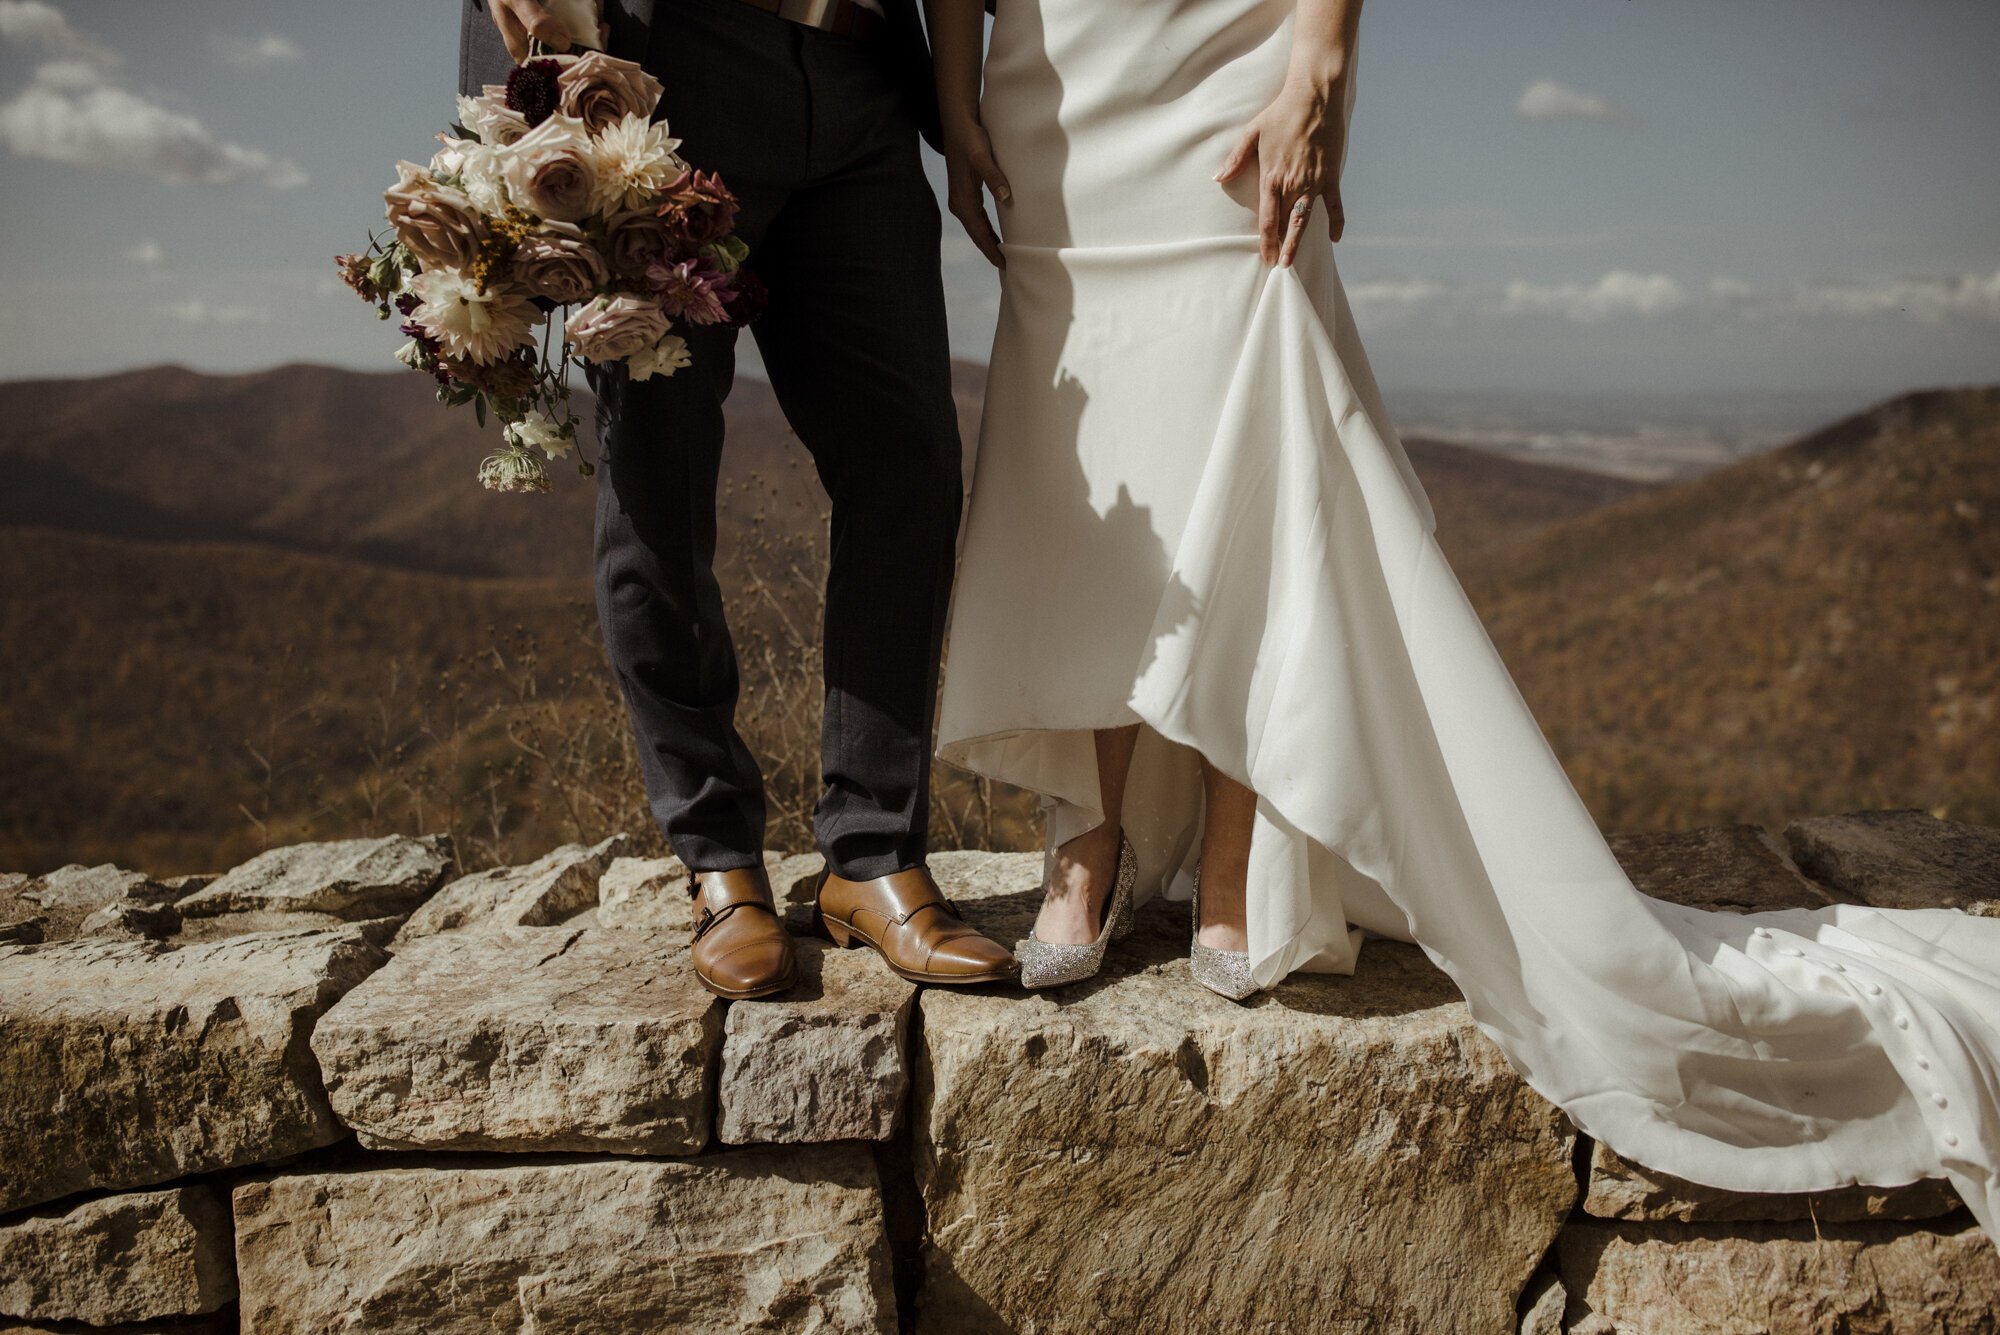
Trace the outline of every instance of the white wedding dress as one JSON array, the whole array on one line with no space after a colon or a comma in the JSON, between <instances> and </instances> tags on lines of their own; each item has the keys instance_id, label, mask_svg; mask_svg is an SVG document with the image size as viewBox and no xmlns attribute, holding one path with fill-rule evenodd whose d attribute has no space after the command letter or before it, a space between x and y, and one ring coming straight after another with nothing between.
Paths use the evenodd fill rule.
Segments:
<instances>
[{"instance_id":1,"label":"white wedding dress","mask_svg":"<svg viewBox=\"0 0 2000 1335\"><path fill-rule=\"evenodd\" d=\"M1268 986L1294 970L1353 972L1365 929L1418 944L1462 990L1474 1019L1530 1085L1621 1155L1684 1179L1746 1191L1804 1191L1948 1176L1991 1236L2000 1224L2000 923L1951 910L1887 911L1845 906L1739 915L1682 908L1635 891L1566 777L1433 539L1434 514L1383 409L1317 212L1295 268L1267 268L1255 240L1254 169L1226 189L1210 179L1240 132L1279 90L1291 46L1291 0L999 0L981 110L1013 198L998 208L1007 264L940 703L940 755L956 765L1042 794L1051 848L1102 820L1091 729L1142 722L1123 818L1141 859L1140 895L1184 899L1202 821L1197 750L1259 794L1248 882L1248 941L1256 980Z\"/></svg>"}]
</instances>

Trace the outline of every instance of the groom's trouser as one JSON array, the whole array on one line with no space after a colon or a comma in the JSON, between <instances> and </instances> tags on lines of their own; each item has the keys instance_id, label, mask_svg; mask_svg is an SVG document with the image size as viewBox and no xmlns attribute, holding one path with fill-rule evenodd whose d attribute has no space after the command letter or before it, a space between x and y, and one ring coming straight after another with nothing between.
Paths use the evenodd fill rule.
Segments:
<instances>
[{"instance_id":1,"label":"groom's trouser","mask_svg":"<svg viewBox=\"0 0 2000 1335\"><path fill-rule=\"evenodd\" d=\"M736 0L659 0L647 68L665 85L661 111L694 166L720 172L742 205L736 227L772 300L752 329L779 402L831 495L832 525L824 626L823 792L815 812L816 841L837 874L865 880L920 863L926 850L932 712L963 490L939 262L940 216L921 167L918 133L875 43L808 28ZM724 401L732 381L734 331L686 326L694 363L668 378L597 375L601 456L595 546L597 603L609 657L633 722L652 811L678 856L694 869L719 870L758 863L766 814L760 770L733 723L740 676L713 564Z\"/></svg>"}]
</instances>

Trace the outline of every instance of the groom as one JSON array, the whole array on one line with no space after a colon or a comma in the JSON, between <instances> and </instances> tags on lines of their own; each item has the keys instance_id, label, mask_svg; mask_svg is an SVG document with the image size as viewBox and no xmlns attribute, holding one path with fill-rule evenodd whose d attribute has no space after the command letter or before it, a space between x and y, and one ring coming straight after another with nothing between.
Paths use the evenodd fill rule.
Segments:
<instances>
[{"instance_id":1,"label":"groom","mask_svg":"<svg viewBox=\"0 0 2000 1335\"><path fill-rule=\"evenodd\" d=\"M965 924L925 868L932 713L963 492L939 261L940 217L920 163L919 135L939 143L928 53L914 0L605 0L607 54L639 62L664 85L659 108L694 166L719 173L742 205L735 227L771 300L752 329L780 406L810 453L833 506L824 631L823 793L815 811L815 839L826 861L817 906L832 936L873 945L898 975L928 983L980 983L1014 976L1012 954ZM652 813L694 877L694 969L708 990L733 1000L772 994L794 983L796 964L762 865L765 810L761 772L733 723L739 673L714 570L716 487L734 359L733 328L683 325L694 361L675 375L630 382L621 368L595 375L600 456L595 546L596 598L607 651L633 722ZM461 92L500 82L532 37L564 51L564 28L537 0L462 0Z\"/></svg>"}]
</instances>

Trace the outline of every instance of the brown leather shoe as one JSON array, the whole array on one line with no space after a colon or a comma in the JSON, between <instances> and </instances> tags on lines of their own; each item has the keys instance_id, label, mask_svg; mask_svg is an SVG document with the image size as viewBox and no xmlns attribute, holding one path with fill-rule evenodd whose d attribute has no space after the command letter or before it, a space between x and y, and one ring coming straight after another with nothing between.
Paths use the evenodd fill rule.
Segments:
<instances>
[{"instance_id":1,"label":"brown leather shoe","mask_svg":"<svg viewBox=\"0 0 2000 1335\"><path fill-rule=\"evenodd\" d=\"M851 881L824 870L818 892L818 911L831 939L842 948L860 942L875 948L893 972L914 982L937 984L973 984L1015 978L1019 967L1011 952L965 923L922 865L868 881Z\"/></svg>"},{"instance_id":2,"label":"brown leather shoe","mask_svg":"<svg viewBox=\"0 0 2000 1335\"><path fill-rule=\"evenodd\" d=\"M694 922L690 954L695 973L705 988L720 997L736 1000L765 996L785 990L796 982L797 970L792 943L777 912L764 867L695 873L693 900Z\"/></svg>"}]
</instances>

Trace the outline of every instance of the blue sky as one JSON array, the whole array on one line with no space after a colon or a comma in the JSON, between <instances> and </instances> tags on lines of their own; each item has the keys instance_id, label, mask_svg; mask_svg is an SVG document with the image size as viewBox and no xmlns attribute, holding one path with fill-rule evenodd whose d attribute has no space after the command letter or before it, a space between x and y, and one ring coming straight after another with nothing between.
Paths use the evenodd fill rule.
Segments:
<instances>
[{"instance_id":1,"label":"blue sky","mask_svg":"<svg viewBox=\"0 0 2000 1335\"><path fill-rule=\"evenodd\" d=\"M1920 385L2000 380L2000 79L2000 7L1989 0L1546 0L1523 6L1476 0L1368 0L1362 23L1357 108L1345 188L1350 233L1337 252L1377 374L1390 387L1679 393L1839 389L1862 399ZM427 157L429 135L451 119L457 8L450 0L342 0L338 5L217 0L0 0L0 377L88 374L167 360L222 371L300 360L384 368L398 340L332 281L328 258L365 238L397 157ZM948 222L947 278L958 354L984 359L997 290L983 263Z\"/></svg>"}]
</instances>

